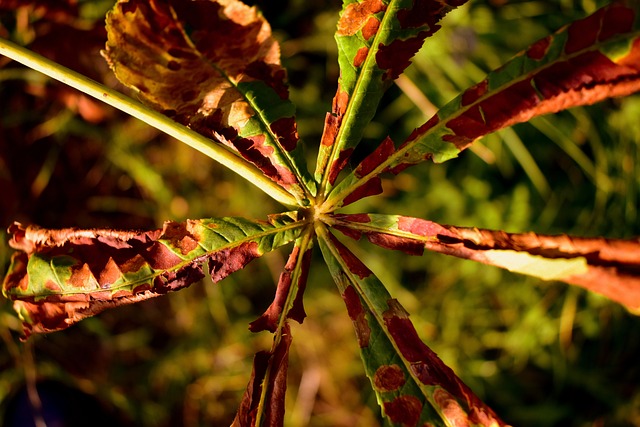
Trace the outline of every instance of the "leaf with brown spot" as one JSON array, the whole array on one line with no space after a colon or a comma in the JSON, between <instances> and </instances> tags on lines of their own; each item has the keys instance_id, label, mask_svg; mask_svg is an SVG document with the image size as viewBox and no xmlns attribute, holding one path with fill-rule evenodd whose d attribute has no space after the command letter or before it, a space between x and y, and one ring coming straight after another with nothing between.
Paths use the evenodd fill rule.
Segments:
<instances>
[{"instance_id":1,"label":"leaf with brown spot","mask_svg":"<svg viewBox=\"0 0 640 427\"><path fill-rule=\"evenodd\" d=\"M278 427L283 425L285 406L285 396L287 383L286 379L287 375L289 350L292 339L289 325L285 322L275 340L271 351L262 351L257 353L254 358L253 369L249 383L243 396L236 416L231 427L255 427L259 426Z\"/></svg>"},{"instance_id":2,"label":"leaf with brown spot","mask_svg":"<svg viewBox=\"0 0 640 427\"><path fill-rule=\"evenodd\" d=\"M557 280L582 287L605 296L625 306L631 311L640 313L640 238L627 239L586 238L563 235L547 235L532 233L512 233L474 228L456 227L410 217L376 214L360 214L346 215L333 215L330 224L340 230L351 230L345 233L351 237L366 236L369 241L381 247L402 251L411 255L421 255L425 249L479 262L547 280Z\"/></svg>"},{"instance_id":3,"label":"leaf with brown spot","mask_svg":"<svg viewBox=\"0 0 640 427\"><path fill-rule=\"evenodd\" d=\"M13 254L11 266L3 284L3 295L16 301L15 305L23 320L26 335L35 332L48 332L65 328L84 318L95 315L108 308L140 301L188 286L204 277L202 269L204 263L208 263L212 279L217 282L261 255L296 239L306 221L297 219L296 212L271 216L268 221L252 221L241 218L229 218L190 220L180 223L167 221L162 229L147 231L119 231L107 229L84 230L74 229L49 230L33 226L25 227L17 223L8 229L12 236L10 245L19 252Z\"/></svg>"},{"instance_id":4,"label":"leaf with brown spot","mask_svg":"<svg viewBox=\"0 0 640 427\"><path fill-rule=\"evenodd\" d=\"M503 128L527 121L536 116L557 112L573 107L593 104L608 98L628 95L640 90L640 2L631 0L615 2L537 42L498 69L492 72L481 82L468 89L439 110L437 114L413 131L405 141L382 161L376 160L375 168L368 168L365 174L361 173L362 165L342 180L332 191L328 203L336 207L342 206L343 200L382 173L389 171L396 173L409 166L426 161L443 162L455 157L479 138ZM362 164L375 161L367 157Z\"/></svg>"},{"instance_id":5,"label":"leaf with brown spot","mask_svg":"<svg viewBox=\"0 0 640 427\"><path fill-rule=\"evenodd\" d=\"M395 426L415 426L428 425L441 426L458 425L461 414L474 425L492 427L507 425L457 377L419 337L405 310L398 301L392 298L382 283L361 261L323 226L317 226L316 230L320 248L334 280L342 296L355 329L366 373L388 420ZM452 396L452 400L442 400L443 395ZM460 411L452 410L454 401Z\"/></svg>"},{"instance_id":6,"label":"leaf with brown spot","mask_svg":"<svg viewBox=\"0 0 640 427\"><path fill-rule=\"evenodd\" d=\"M313 241L309 230L300 237L296 242L283 271L280 276L273 302L261 316L250 324L250 331L255 332L266 330L274 333L285 319L292 319L301 324L306 316L303 304L303 296L310 268Z\"/></svg>"},{"instance_id":7,"label":"leaf with brown spot","mask_svg":"<svg viewBox=\"0 0 640 427\"><path fill-rule=\"evenodd\" d=\"M120 0L107 17L108 40L104 54L119 80L136 91L144 102L214 141L222 142L259 168L262 172L303 202L315 193L315 185L307 170L294 119L295 108L288 98L285 70L281 67L279 46L272 36L270 27L257 10L236 0L161 1L157 0Z\"/></svg>"},{"instance_id":8,"label":"leaf with brown spot","mask_svg":"<svg viewBox=\"0 0 640 427\"><path fill-rule=\"evenodd\" d=\"M323 140L318 156L315 175L324 192L332 188L339 172L345 167L354 147L360 142L366 125L370 122L385 91L410 63L411 59L426 39L439 29L438 22L452 9L462 4L467 0L361 0L345 0L335 35L339 53L340 77L337 92L334 99L332 114L338 119L325 122L325 133L335 137L331 140Z\"/></svg>"}]
</instances>

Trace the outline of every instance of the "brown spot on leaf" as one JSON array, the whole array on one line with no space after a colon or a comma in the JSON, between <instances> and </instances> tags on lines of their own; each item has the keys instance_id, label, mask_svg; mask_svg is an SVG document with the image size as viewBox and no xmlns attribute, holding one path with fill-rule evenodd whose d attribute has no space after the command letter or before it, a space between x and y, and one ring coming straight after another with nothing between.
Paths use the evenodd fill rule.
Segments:
<instances>
[{"instance_id":1,"label":"brown spot on leaf","mask_svg":"<svg viewBox=\"0 0 640 427\"><path fill-rule=\"evenodd\" d=\"M333 145L342 120L341 116L337 116L331 113L327 113L325 119L324 127L323 132L321 139L321 145L329 147Z\"/></svg>"},{"instance_id":2,"label":"brown spot on leaf","mask_svg":"<svg viewBox=\"0 0 640 427\"><path fill-rule=\"evenodd\" d=\"M69 279L68 284L73 287L78 289L87 290L94 290L100 287L92 272L88 264L84 263L79 269L72 267L72 273Z\"/></svg>"},{"instance_id":3,"label":"brown spot on leaf","mask_svg":"<svg viewBox=\"0 0 640 427\"><path fill-rule=\"evenodd\" d=\"M469 418L457 400L449 393L441 388L437 388L434 392L433 397L443 415L453 427L467 427L471 426Z\"/></svg>"},{"instance_id":4,"label":"brown spot on leaf","mask_svg":"<svg viewBox=\"0 0 640 427\"><path fill-rule=\"evenodd\" d=\"M361 279L363 279L370 276L372 273L362 262L341 243L332 235L330 233L329 237L332 242L335 246L339 252L341 257L345 262L350 271L355 274Z\"/></svg>"},{"instance_id":5,"label":"brown spot on leaf","mask_svg":"<svg viewBox=\"0 0 640 427\"><path fill-rule=\"evenodd\" d=\"M336 219L343 220L352 222L365 223L370 223L372 218L368 215L370 214L362 213L358 213L360 214L336 214L334 215Z\"/></svg>"},{"instance_id":6,"label":"brown spot on leaf","mask_svg":"<svg viewBox=\"0 0 640 427\"><path fill-rule=\"evenodd\" d=\"M342 205L346 206L365 197L379 194L383 192L383 190L380 177L375 177L368 180L363 184L359 186L352 192L347 196L343 199Z\"/></svg>"},{"instance_id":7,"label":"brown spot on leaf","mask_svg":"<svg viewBox=\"0 0 640 427\"><path fill-rule=\"evenodd\" d=\"M346 165L354 150L354 148L348 148L348 149L340 151L338 156L336 160L332 164L331 162L328 178L329 183L332 185L334 184L340 172Z\"/></svg>"},{"instance_id":8,"label":"brown spot on leaf","mask_svg":"<svg viewBox=\"0 0 640 427\"><path fill-rule=\"evenodd\" d=\"M421 47L425 37L427 36L427 32L420 32L417 36L407 39L396 39L388 45L381 44L376 55L376 62L381 70L387 70L384 77L387 80L395 80L409 65L413 56Z\"/></svg>"},{"instance_id":9,"label":"brown spot on leaf","mask_svg":"<svg viewBox=\"0 0 640 427\"><path fill-rule=\"evenodd\" d=\"M23 252L15 252L11 258L11 268L5 277L3 285L3 290L10 298L14 293L13 289L18 289L21 291L27 291L29 283L29 278L27 273L28 255Z\"/></svg>"},{"instance_id":10,"label":"brown spot on leaf","mask_svg":"<svg viewBox=\"0 0 640 427\"><path fill-rule=\"evenodd\" d=\"M355 2L348 4L341 14L338 24L336 35L341 36L350 36L354 35L362 28L363 28L371 15L382 11L386 10L386 5L383 4L381 0L364 0L361 2Z\"/></svg>"},{"instance_id":11,"label":"brown spot on leaf","mask_svg":"<svg viewBox=\"0 0 640 427\"><path fill-rule=\"evenodd\" d=\"M347 286L347 287L342 295L344 301L349 315L353 323L360 348L368 347L370 338L371 331L366 318L366 313L361 300L353 286Z\"/></svg>"},{"instance_id":12,"label":"brown spot on leaf","mask_svg":"<svg viewBox=\"0 0 640 427\"><path fill-rule=\"evenodd\" d=\"M568 35L567 41L565 45L565 53L569 55L577 51L582 50L593 45L596 41L601 25L601 21L604 13L604 9L600 9L593 14L583 19L573 22L569 27L567 31Z\"/></svg>"},{"instance_id":13,"label":"brown spot on leaf","mask_svg":"<svg viewBox=\"0 0 640 427\"><path fill-rule=\"evenodd\" d=\"M363 38L367 41L373 37L377 32L380 25L380 20L374 16L371 16L362 28L362 34Z\"/></svg>"},{"instance_id":14,"label":"brown spot on leaf","mask_svg":"<svg viewBox=\"0 0 640 427\"><path fill-rule=\"evenodd\" d=\"M633 27L633 23L636 18L634 10L623 5L614 3L609 7L605 8L605 11L601 28L598 37L598 41L604 41L618 34L630 31Z\"/></svg>"},{"instance_id":15,"label":"brown spot on leaf","mask_svg":"<svg viewBox=\"0 0 640 427\"><path fill-rule=\"evenodd\" d=\"M254 259L261 255L258 250L258 244L255 242L245 242L236 247L215 252L209 259L209 270L213 281L218 282L228 275L242 268Z\"/></svg>"},{"instance_id":16,"label":"brown spot on leaf","mask_svg":"<svg viewBox=\"0 0 640 427\"><path fill-rule=\"evenodd\" d=\"M140 270L148 262L140 254L136 254L136 255L120 264L120 271L124 274L131 272L136 272ZM175 265L174 263L169 266Z\"/></svg>"},{"instance_id":17,"label":"brown spot on leaf","mask_svg":"<svg viewBox=\"0 0 640 427\"><path fill-rule=\"evenodd\" d=\"M405 427L415 427L419 421L422 411L423 406L419 399L413 396L403 395L395 398L391 401L384 402L383 404L385 413L393 423Z\"/></svg>"},{"instance_id":18,"label":"brown spot on leaf","mask_svg":"<svg viewBox=\"0 0 640 427\"><path fill-rule=\"evenodd\" d=\"M47 289L55 292L59 292L62 290L59 286L59 285L54 282L50 280L47 280L44 286Z\"/></svg>"},{"instance_id":19,"label":"brown spot on leaf","mask_svg":"<svg viewBox=\"0 0 640 427\"><path fill-rule=\"evenodd\" d=\"M353 60L353 66L357 68L361 66L363 64L367 57L369 51L368 47L364 46L359 49L358 50Z\"/></svg>"},{"instance_id":20,"label":"brown spot on leaf","mask_svg":"<svg viewBox=\"0 0 640 427\"><path fill-rule=\"evenodd\" d=\"M399 389L405 384L406 380L403 370L398 365L395 364L391 365L381 365L376 371L373 377L373 382L374 386L378 391L383 392L394 391Z\"/></svg>"},{"instance_id":21,"label":"brown spot on leaf","mask_svg":"<svg viewBox=\"0 0 640 427\"><path fill-rule=\"evenodd\" d=\"M254 358L252 374L246 390L243 396L235 419L232 425L237 426L254 426L256 422L256 416L259 406L263 405L262 421L264 426L281 426L284 418L284 406L287 381L288 357L290 345L292 340L289 325L285 323L280 340L273 352L262 351L257 353ZM267 387L264 393L266 400L262 400L263 387Z\"/></svg>"},{"instance_id":22,"label":"brown spot on leaf","mask_svg":"<svg viewBox=\"0 0 640 427\"><path fill-rule=\"evenodd\" d=\"M370 232L372 233L367 233L368 240L372 243L382 247L394 250L398 250L414 256L421 256L424 251L424 244L418 241L382 233Z\"/></svg>"},{"instance_id":23,"label":"brown spot on leaf","mask_svg":"<svg viewBox=\"0 0 640 427\"><path fill-rule=\"evenodd\" d=\"M331 227L341 232L345 235L355 240L359 240L362 236L362 232L342 225L334 225Z\"/></svg>"},{"instance_id":24,"label":"brown spot on leaf","mask_svg":"<svg viewBox=\"0 0 640 427\"><path fill-rule=\"evenodd\" d=\"M275 182L286 188L298 182L296 176L287 168L274 164L271 159L273 148L265 144L265 135L256 135L248 138L235 138L232 142L233 145L242 156L254 164L267 176Z\"/></svg>"},{"instance_id":25,"label":"brown spot on leaf","mask_svg":"<svg viewBox=\"0 0 640 427\"><path fill-rule=\"evenodd\" d=\"M428 121L412 132L404 143L399 147L402 148L410 142L416 139L420 135L424 134L427 130L435 126L440 120L438 116L434 114Z\"/></svg>"},{"instance_id":26,"label":"brown spot on leaf","mask_svg":"<svg viewBox=\"0 0 640 427\"><path fill-rule=\"evenodd\" d=\"M182 255L186 255L193 250L198 247L197 237L191 235L185 223L180 223L172 221L165 221L163 228L163 234L161 239L168 240L172 246L179 250Z\"/></svg>"},{"instance_id":27,"label":"brown spot on leaf","mask_svg":"<svg viewBox=\"0 0 640 427\"><path fill-rule=\"evenodd\" d=\"M441 235L445 235L453 237L456 236L446 228L441 225L434 222L415 218L401 216L398 220L398 229L422 236L431 236L435 237Z\"/></svg>"},{"instance_id":28,"label":"brown spot on leaf","mask_svg":"<svg viewBox=\"0 0 640 427\"><path fill-rule=\"evenodd\" d=\"M143 255L145 259L149 262L150 266L155 269L168 269L183 261L182 259L165 245L159 242L153 242L147 249ZM140 265L136 266L133 266L136 272L139 269Z\"/></svg>"},{"instance_id":29,"label":"brown spot on leaf","mask_svg":"<svg viewBox=\"0 0 640 427\"><path fill-rule=\"evenodd\" d=\"M275 296L273 301L264 313L257 319L250 323L249 329L253 332L268 330L273 333L277 330L278 324L278 320L281 316L291 288L293 278L292 274L297 264L300 253L300 246L295 246L290 256L283 272L280 276ZM307 250L303 256L300 275L298 283L298 290L292 307L288 314L288 317L302 323L306 315L303 305L302 299L309 269L311 251Z\"/></svg>"},{"instance_id":30,"label":"brown spot on leaf","mask_svg":"<svg viewBox=\"0 0 640 427\"><path fill-rule=\"evenodd\" d=\"M395 152L395 147L391 137L386 137L380 145L358 165L353 174L358 178L361 178L372 172L379 165Z\"/></svg>"},{"instance_id":31,"label":"brown spot on leaf","mask_svg":"<svg viewBox=\"0 0 640 427\"><path fill-rule=\"evenodd\" d=\"M551 35L547 37L542 39L530 46L526 53L528 57L535 60L539 60L543 58L546 54L551 43L553 39Z\"/></svg>"},{"instance_id":32,"label":"brown spot on leaf","mask_svg":"<svg viewBox=\"0 0 640 427\"><path fill-rule=\"evenodd\" d=\"M486 79L481 82L475 85L468 89L462 94L461 99L461 105L466 106L476 101L480 98L487 92L488 86L488 80Z\"/></svg>"},{"instance_id":33,"label":"brown spot on leaf","mask_svg":"<svg viewBox=\"0 0 640 427\"><path fill-rule=\"evenodd\" d=\"M110 257L107 263L100 273L99 272L98 282L101 288L105 288L117 281L122 275L122 271L112 257Z\"/></svg>"},{"instance_id":34,"label":"brown spot on leaf","mask_svg":"<svg viewBox=\"0 0 640 427\"><path fill-rule=\"evenodd\" d=\"M270 124L270 128L277 137L279 144L283 147L285 151L290 152L296 148L299 138L296 123L294 117L286 117L277 120Z\"/></svg>"},{"instance_id":35,"label":"brown spot on leaf","mask_svg":"<svg viewBox=\"0 0 640 427\"><path fill-rule=\"evenodd\" d=\"M336 94L333 99L332 104L332 112L337 115L341 117L346 111L350 97L349 98L349 94L341 89L339 84Z\"/></svg>"}]
</instances>

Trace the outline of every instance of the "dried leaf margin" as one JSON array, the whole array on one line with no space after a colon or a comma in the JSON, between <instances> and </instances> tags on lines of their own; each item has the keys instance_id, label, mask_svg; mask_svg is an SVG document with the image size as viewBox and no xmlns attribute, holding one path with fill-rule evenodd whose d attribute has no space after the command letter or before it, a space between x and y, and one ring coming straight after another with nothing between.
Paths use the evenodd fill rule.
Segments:
<instances>
[{"instance_id":1,"label":"dried leaf margin","mask_svg":"<svg viewBox=\"0 0 640 427\"><path fill-rule=\"evenodd\" d=\"M443 225L422 219L395 215L369 214L336 214L327 219L328 223L348 236L357 239L363 236L376 245L389 249L399 250L412 255L422 255L424 249L475 261L546 280L557 280L582 287L605 296L625 306L633 313L640 314L640 238L624 240L620 239L588 238L563 235L548 235L532 233L510 233L499 231Z\"/></svg>"},{"instance_id":2,"label":"dried leaf margin","mask_svg":"<svg viewBox=\"0 0 640 427\"><path fill-rule=\"evenodd\" d=\"M9 245L20 252L14 253L10 268L3 284L3 295L14 300L16 309L23 318L26 336L34 332L48 332L63 329L85 318L116 306L137 302L183 288L203 278L203 263L207 263L212 279L217 282L259 256L295 240L308 222L295 212L270 216L268 221L252 221L242 218L229 218L190 220L180 223L167 221L161 229L141 232L104 230L83 230L73 229L51 230L14 224L8 231L13 235Z\"/></svg>"}]
</instances>

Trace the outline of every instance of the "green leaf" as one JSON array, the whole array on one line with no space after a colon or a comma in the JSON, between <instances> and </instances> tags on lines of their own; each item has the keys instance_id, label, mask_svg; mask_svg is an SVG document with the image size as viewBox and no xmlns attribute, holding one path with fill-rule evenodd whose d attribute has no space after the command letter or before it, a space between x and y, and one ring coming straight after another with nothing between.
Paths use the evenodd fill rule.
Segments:
<instances>
[{"instance_id":1,"label":"green leaf","mask_svg":"<svg viewBox=\"0 0 640 427\"><path fill-rule=\"evenodd\" d=\"M394 426L416 426L421 425L448 426L468 425L479 426L502 426L506 425L455 375L419 337L407 313L397 300L392 298L384 286L362 262L321 225L315 228L319 238L319 246L331 273L340 291L355 329L365 369L386 417Z\"/></svg>"},{"instance_id":2,"label":"green leaf","mask_svg":"<svg viewBox=\"0 0 640 427\"><path fill-rule=\"evenodd\" d=\"M532 233L518 233L442 225L427 220L395 215L369 214L332 215L327 221L333 227L356 239L364 235L370 242L385 248L399 250L412 255L421 255L425 249L479 262L547 280L558 280L594 291L622 304L632 311L640 313L640 238L625 240L618 239L588 238L561 235L547 235Z\"/></svg>"},{"instance_id":3,"label":"green leaf","mask_svg":"<svg viewBox=\"0 0 640 427\"><path fill-rule=\"evenodd\" d=\"M640 90L640 4L635 0L614 3L581 20L575 22L537 42L500 68L489 74L485 80L470 88L442 108L435 116L419 127L396 149L389 138L381 144L380 148L366 159L332 191L327 202L327 209L335 208L357 199L381 191L376 179L381 172L389 171L396 173L409 166L428 160L440 163L455 157L479 138L500 129L526 121L536 116L560 111L571 107L593 104L607 98L627 95Z\"/></svg>"},{"instance_id":4,"label":"green leaf","mask_svg":"<svg viewBox=\"0 0 640 427\"><path fill-rule=\"evenodd\" d=\"M362 0L344 0L335 37L339 51L340 78L331 113L327 115L316 168L316 178L321 184L321 189L328 190L333 186L340 170L344 168L356 145L360 142L365 127L373 117L384 92L409 64L412 57L419 49L425 40L440 28L437 22L455 7L464 4L466 0L437 1L433 0Z\"/></svg>"},{"instance_id":5,"label":"green leaf","mask_svg":"<svg viewBox=\"0 0 640 427\"><path fill-rule=\"evenodd\" d=\"M269 25L256 10L235 0L219 1L194 1L120 0L107 17L108 40L104 54L119 80L136 91L145 103L205 136L226 145L257 166L263 173L295 196L301 205L307 206L316 186L307 171L294 119L295 108L288 98L288 89L285 83L286 71L281 67L279 46L272 36Z\"/></svg>"},{"instance_id":6,"label":"green leaf","mask_svg":"<svg viewBox=\"0 0 640 427\"><path fill-rule=\"evenodd\" d=\"M23 314L25 333L51 331L65 328L82 319L96 314L108 308L140 301L183 288L204 277L202 266L207 261L212 280L216 282L244 266L252 260L296 239L307 221L298 218L296 212L270 216L269 221L252 221L241 218L227 218L192 220L181 223L169 221L160 229L145 232L117 231L106 229L87 230L69 229L53 230L15 224L9 229L12 236L10 245L19 251L14 254L11 266L3 284L3 294L15 301L16 310Z\"/></svg>"}]
</instances>

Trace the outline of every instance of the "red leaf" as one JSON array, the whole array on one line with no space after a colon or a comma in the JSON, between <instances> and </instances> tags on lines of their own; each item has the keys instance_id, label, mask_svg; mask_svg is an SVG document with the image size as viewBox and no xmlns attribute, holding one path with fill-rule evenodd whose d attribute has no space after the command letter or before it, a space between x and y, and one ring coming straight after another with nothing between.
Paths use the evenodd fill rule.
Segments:
<instances>
[{"instance_id":1,"label":"red leaf","mask_svg":"<svg viewBox=\"0 0 640 427\"><path fill-rule=\"evenodd\" d=\"M292 340L289 325L285 323L280 340L271 352L262 351L255 355L252 374L250 380L239 407L238 412L232 426L236 427L254 427L259 426L277 427L283 425L284 417L284 409L289 348ZM265 396L261 406L261 401L263 394Z\"/></svg>"}]
</instances>

